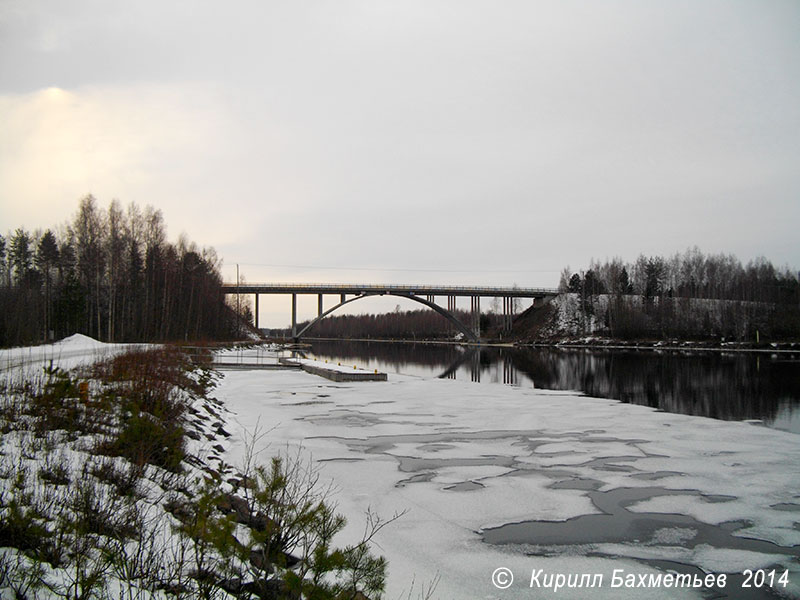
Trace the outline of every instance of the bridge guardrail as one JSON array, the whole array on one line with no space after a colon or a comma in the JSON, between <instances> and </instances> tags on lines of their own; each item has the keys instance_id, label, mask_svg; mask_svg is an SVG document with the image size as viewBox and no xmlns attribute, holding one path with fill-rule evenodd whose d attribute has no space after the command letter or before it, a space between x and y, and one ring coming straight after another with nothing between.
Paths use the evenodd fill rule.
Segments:
<instances>
[{"instance_id":1,"label":"bridge guardrail","mask_svg":"<svg viewBox=\"0 0 800 600\"><path fill-rule=\"evenodd\" d=\"M321 283L258 283L249 282L240 284L232 283L223 283L223 290L227 291L244 290L249 290L242 293L286 293L306 291L310 293L328 293L332 294L349 292L356 293L351 290L373 292L390 291L407 293L445 295L449 294L458 295L554 295L560 293L554 288L533 288L490 286L449 286L398 284L370 284L348 283L327 284Z\"/></svg>"}]
</instances>

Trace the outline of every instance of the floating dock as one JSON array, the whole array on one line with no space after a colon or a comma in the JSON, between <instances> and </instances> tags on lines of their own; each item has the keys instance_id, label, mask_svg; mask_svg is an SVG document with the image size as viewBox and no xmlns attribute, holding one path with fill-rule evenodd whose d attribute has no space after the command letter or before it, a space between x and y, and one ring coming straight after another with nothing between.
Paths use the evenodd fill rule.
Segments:
<instances>
[{"instance_id":1,"label":"floating dock","mask_svg":"<svg viewBox=\"0 0 800 600\"><path fill-rule=\"evenodd\" d=\"M332 368L327 368L315 365L302 363L301 368L306 372L324 377L330 380L337 382L374 381L387 381L387 373L373 372L355 369L351 371Z\"/></svg>"},{"instance_id":2,"label":"floating dock","mask_svg":"<svg viewBox=\"0 0 800 600\"><path fill-rule=\"evenodd\" d=\"M297 363L290 364L272 363L248 362L230 362L214 361L213 366L221 370L274 370L297 369L301 369L301 365Z\"/></svg>"},{"instance_id":3,"label":"floating dock","mask_svg":"<svg viewBox=\"0 0 800 600\"><path fill-rule=\"evenodd\" d=\"M235 356L217 357L213 363L213 367L224 370L270 370L301 369L309 373L323 377L336 382L379 381L387 381L387 374L376 371L372 372L362 369L349 369L344 366L291 358L261 355L257 356L233 355Z\"/></svg>"}]
</instances>

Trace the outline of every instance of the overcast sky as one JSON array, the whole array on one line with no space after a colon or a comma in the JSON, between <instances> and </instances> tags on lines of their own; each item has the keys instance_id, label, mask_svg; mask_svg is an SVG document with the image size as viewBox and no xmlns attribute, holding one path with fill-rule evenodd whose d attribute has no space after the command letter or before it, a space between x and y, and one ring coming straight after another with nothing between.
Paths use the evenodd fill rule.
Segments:
<instances>
[{"instance_id":1,"label":"overcast sky","mask_svg":"<svg viewBox=\"0 0 800 600\"><path fill-rule=\"evenodd\" d=\"M777 264L800 268L800 4L797 0L705 1L487 0L152 2L0 0L0 231L54 227L72 217L81 197L91 192L103 206L113 199L161 208L172 240L183 232L200 245L212 245L225 260L224 276L233 281L237 262L249 281L302 281L556 285L562 267L585 268L591 258L669 255L697 244L704 252L734 253L745 262L761 254Z\"/></svg>"}]
</instances>

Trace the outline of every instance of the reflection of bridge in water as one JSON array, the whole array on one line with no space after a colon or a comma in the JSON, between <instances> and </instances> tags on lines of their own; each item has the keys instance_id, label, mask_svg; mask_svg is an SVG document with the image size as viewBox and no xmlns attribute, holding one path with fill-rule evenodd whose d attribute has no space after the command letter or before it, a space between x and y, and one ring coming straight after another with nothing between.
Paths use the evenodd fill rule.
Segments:
<instances>
[{"instance_id":1,"label":"reflection of bridge in water","mask_svg":"<svg viewBox=\"0 0 800 600\"><path fill-rule=\"evenodd\" d=\"M292 329L292 338L297 340L322 319L346 304L363 298L387 295L405 298L418 302L430 308L443 316L471 341L478 341L480 337L480 298L501 298L503 302L503 327L510 330L514 315L514 299L521 298L543 301L557 295L558 290L547 288L492 287L373 284L291 284L227 283L222 286L223 294L252 294L255 298L255 327L258 328L259 298L261 294L278 294L291 295ZM318 295L318 316L301 330L297 330L297 294ZM456 298L471 298L470 324L463 323L456 316ZM327 310L323 308L323 295L339 295L339 302ZM447 298L447 309L436 303L436 296Z\"/></svg>"},{"instance_id":2,"label":"reflection of bridge in water","mask_svg":"<svg viewBox=\"0 0 800 600\"><path fill-rule=\"evenodd\" d=\"M481 372L484 365L481 359L482 355L480 346L473 346L466 351L446 368L438 377L441 379L456 379L457 372L467 364L469 367L471 382L481 382ZM503 376L502 383L512 385L516 385L518 382L517 371L510 356L506 353L499 351L499 358L502 362Z\"/></svg>"}]
</instances>

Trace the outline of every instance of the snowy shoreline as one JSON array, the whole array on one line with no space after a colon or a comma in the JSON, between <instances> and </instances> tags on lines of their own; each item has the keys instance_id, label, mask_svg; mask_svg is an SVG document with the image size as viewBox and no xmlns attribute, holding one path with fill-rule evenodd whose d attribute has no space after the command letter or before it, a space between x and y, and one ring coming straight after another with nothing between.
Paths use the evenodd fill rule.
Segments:
<instances>
[{"instance_id":1,"label":"snowy shoreline","mask_svg":"<svg viewBox=\"0 0 800 600\"><path fill-rule=\"evenodd\" d=\"M687 340L672 340L668 342L661 340L648 341L642 340L630 341L602 338L579 338L569 337L559 338L548 341L511 342L494 341L472 342L451 340L419 339L340 338L324 338L306 337L303 341L314 342L326 342L427 345L480 347L491 348L515 348L519 349L540 348L564 349L664 351L692 353L717 352L721 353L732 352L742 353L789 354L800 354L800 342L796 341L756 345L751 343L729 342L707 342ZM279 345L282 340L276 337L273 342Z\"/></svg>"}]
</instances>

